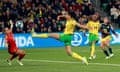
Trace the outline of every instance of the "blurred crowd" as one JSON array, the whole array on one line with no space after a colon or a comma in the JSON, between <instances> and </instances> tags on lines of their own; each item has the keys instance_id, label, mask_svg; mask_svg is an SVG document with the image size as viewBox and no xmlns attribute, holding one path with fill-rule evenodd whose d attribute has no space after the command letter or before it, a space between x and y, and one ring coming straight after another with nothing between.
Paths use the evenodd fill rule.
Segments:
<instances>
[{"instance_id":1,"label":"blurred crowd","mask_svg":"<svg viewBox=\"0 0 120 72\"><path fill-rule=\"evenodd\" d=\"M59 21L57 21L57 16L61 14L62 11L71 11L75 13L75 19L79 22L83 24L86 24L88 20L88 16L89 16L95 13L94 7L92 5L90 1L91 0L0 0L0 32L3 32L4 27L10 27L9 21L12 20L14 24L13 27L13 32L16 33L28 33L32 31L32 28L34 28L35 32L62 32L64 30L65 26L65 20L63 19Z\"/></svg>"},{"instance_id":2,"label":"blurred crowd","mask_svg":"<svg viewBox=\"0 0 120 72\"><path fill-rule=\"evenodd\" d=\"M116 27L117 25L120 29L120 0L101 0L101 6L103 9L105 11L110 15L111 19L112 22L116 24Z\"/></svg>"}]
</instances>

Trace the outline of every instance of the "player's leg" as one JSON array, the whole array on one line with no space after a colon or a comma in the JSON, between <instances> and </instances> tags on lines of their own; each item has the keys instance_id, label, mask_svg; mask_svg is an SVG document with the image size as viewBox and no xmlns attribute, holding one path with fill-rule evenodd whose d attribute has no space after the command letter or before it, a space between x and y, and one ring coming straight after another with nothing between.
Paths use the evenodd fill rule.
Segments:
<instances>
[{"instance_id":1,"label":"player's leg","mask_svg":"<svg viewBox=\"0 0 120 72\"><path fill-rule=\"evenodd\" d=\"M75 52L72 52L71 47L70 45L66 46L65 46L67 54L78 60L82 61L86 64L88 65L87 59L84 57L83 57Z\"/></svg>"},{"instance_id":2,"label":"player's leg","mask_svg":"<svg viewBox=\"0 0 120 72\"><path fill-rule=\"evenodd\" d=\"M20 50L20 49L16 52L19 56L18 60L20 61L24 58L25 54L25 51L24 50Z\"/></svg>"},{"instance_id":3,"label":"player's leg","mask_svg":"<svg viewBox=\"0 0 120 72\"><path fill-rule=\"evenodd\" d=\"M13 53L9 59L11 61L17 57L19 55L17 54L14 53L14 55Z\"/></svg>"},{"instance_id":4,"label":"player's leg","mask_svg":"<svg viewBox=\"0 0 120 72\"><path fill-rule=\"evenodd\" d=\"M48 38L49 35L47 33L41 34L32 33L32 37L37 37L44 38Z\"/></svg>"},{"instance_id":5,"label":"player's leg","mask_svg":"<svg viewBox=\"0 0 120 72\"><path fill-rule=\"evenodd\" d=\"M83 57L75 52L72 52L71 47L71 45L72 35L67 35L61 34L60 36L60 40L63 41L64 41L65 45L65 47L67 54L78 60L82 61L86 64L88 65L87 59L84 57Z\"/></svg>"},{"instance_id":6,"label":"player's leg","mask_svg":"<svg viewBox=\"0 0 120 72\"><path fill-rule=\"evenodd\" d=\"M113 57L114 55L111 47L110 46L110 39L107 39L106 41L106 45L110 54L110 57Z\"/></svg>"},{"instance_id":7,"label":"player's leg","mask_svg":"<svg viewBox=\"0 0 120 72\"><path fill-rule=\"evenodd\" d=\"M90 59L95 59L96 58L95 49L95 42L91 42L93 43L90 43L90 55L89 59L92 60Z\"/></svg>"},{"instance_id":8,"label":"player's leg","mask_svg":"<svg viewBox=\"0 0 120 72\"><path fill-rule=\"evenodd\" d=\"M96 57L95 50L95 46L96 42L98 39L98 37L96 35L92 34L91 33L89 37L90 49L90 55L89 59L95 59Z\"/></svg>"},{"instance_id":9,"label":"player's leg","mask_svg":"<svg viewBox=\"0 0 120 72\"><path fill-rule=\"evenodd\" d=\"M59 36L59 40L63 42L64 42L65 46L66 52L69 56L71 56L76 59L80 60L87 64L88 64L88 63L85 57L83 57L78 54L74 52L72 52L71 47L71 45L72 35L70 35L60 34Z\"/></svg>"},{"instance_id":10,"label":"player's leg","mask_svg":"<svg viewBox=\"0 0 120 72\"><path fill-rule=\"evenodd\" d=\"M11 54L10 58L6 61L9 63L7 64L12 65L12 60L16 58L18 55L19 54L13 53L11 51L10 55Z\"/></svg>"},{"instance_id":11,"label":"player's leg","mask_svg":"<svg viewBox=\"0 0 120 72\"><path fill-rule=\"evenodd\" d=\"M24 58L25 54L25 51L18 49L16 53L17 55L18 53L18 58L17 63L18 61L19 65L23 66L23 63L20 61Z\"/></svg>"},{"instance_id":12,"label":"player's leg","mask_svg":"<svg viewBox=\"0 0 120 72\"><path fill-rule=\"evenodd\" d=\"M47 34L48 33L40 34L33 33L32 36L32 37L36 37L45 38L51 37L57 39L59 39L59 34L55 33L51 33Z\"/></svg>"},{"instance_id":13,"label":"player's leg","mask_svg":"<svg viewBox=\"0 0 120 72\"><path fill-rule=\"evenodd\" d=\"M95 45L96 41L93 41L91 45L91 52L90 56L94 57L95 53Z\"/></svg>"},{"instance_id":14,"label":"player's leg","mask_svg":"<svg viewBox=\"0 0 120 72\"><path fill-rule=\"evenodd\" d=\"M104 54L106 55L106 59L109 59L109 55L105 47L106 47L106 41L101 41L101 49L102 49Z\"/></svg>"},{"instance_id":15,"label":"player's leg","mask_svg":"<svg viewBox=\"0 0 120 72\"><path fill-rule=\"evenodd\" d=\"M52 33L48 35L49 37L54 38L59 40L60 38L60 34L54 33Z\"/></svg>"}]
</instances>

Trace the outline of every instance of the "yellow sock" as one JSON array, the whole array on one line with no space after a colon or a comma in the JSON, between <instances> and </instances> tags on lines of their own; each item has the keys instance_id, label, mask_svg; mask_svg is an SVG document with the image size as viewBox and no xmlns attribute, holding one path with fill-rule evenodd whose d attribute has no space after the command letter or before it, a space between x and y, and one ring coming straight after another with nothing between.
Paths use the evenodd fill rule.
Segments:
<instances>
[{"instance_id":1,"label":"yellow sock","mask_svg":"<svg viewBox=\"0 0 120 72\"><path fill-rule=\"evenodd\" d=\"M95 50L95 43L92 43L91 50L91 56L94 56Z\"/></svg>"},{"instance_id":2,"label":"yellow sock","mask_svg":"<svg viewBox=\"0 0 120 72\"><path fill-rule=\"evenodd\" d=\"M48 38L49 35L47 34L32 34L32 37L37 37L44 38Z\"/></svg>"},{"instance_id":3,"label":"yellow sock","mask_svg":"<svg viewBox=\"0 0 120 72\"><path fill-rule=\"evenodd\" d=\"M83 58L83 57L78 54L74 52L72 53L72 57L78 60L81 60L82 62Z\"/></svg>"}]
</instances>

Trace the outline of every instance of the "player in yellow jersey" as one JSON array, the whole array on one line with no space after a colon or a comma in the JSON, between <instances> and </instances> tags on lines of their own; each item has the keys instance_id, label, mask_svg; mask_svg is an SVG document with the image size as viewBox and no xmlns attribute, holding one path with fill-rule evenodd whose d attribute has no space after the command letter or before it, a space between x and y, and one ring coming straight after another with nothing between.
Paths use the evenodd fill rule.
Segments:
<instances>
[{"instance_id":1,"label":"player in yellow jersey","mask_svg":"<svg viewBox=\"0 0 120 72\"><path fill-rule=\"evenodd\" d=\"M95 49L95 45L99 38L98 31L99 33L100 24L98 20L97 21L97 16L95 14L91 16L91 20L87 23L87 28L89 32L89 43L91 47L90 50L90 55L89 59L95 59L96 58Z\"/></svg>"},{"instance_id":2,"label":"player in yellow jersey","mask_svg":"<svg viewBox=\"0 0 120 72\"><path fill-rule=\"evenodd\" d=\"M61 16L60 14L57 19L58 19L58 20L62 17L66 18L66 24L65 29L63 34L54 33L44 34L37 34L33 33L32 36L33 37L47 38L49 37L54 38L60 41L64 42L67 54L70 56L71 56L76 59L83 61L84 63L88 65L87 59L84 57L83 57L76 53L71 50L71 42L74 31L75 26L81 27L81 25L77 23L75 19L73 18L74 14L73 12L63 12Z\"/></svg>"}]
</instances>

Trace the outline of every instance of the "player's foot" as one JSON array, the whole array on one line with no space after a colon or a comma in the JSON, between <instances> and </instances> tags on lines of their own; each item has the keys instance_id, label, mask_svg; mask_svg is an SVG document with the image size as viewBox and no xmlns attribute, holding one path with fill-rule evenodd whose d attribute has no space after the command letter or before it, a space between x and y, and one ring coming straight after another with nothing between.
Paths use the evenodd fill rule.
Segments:
<instances>
[{"instance_id":1,"label":"player's foot","mask_svg":"<svg viewBox=\"0 0 120 72\"><path fill-rule=\"evenodd\" d=\"M88 61L87 61L86 57L83 57L82 62L83 60L83 64L84 62L87 66L88 65Z\"/></svg>"},{"instance_id":2,"label":"player's foot","mask_svg":"<svg viewBox=\"0 0 120 72\"><path fill-rule=\"evenodd\" d=\"M106 56L105 59L110 59L110 56Z\"/></svg>"},{"instance_id":3,"label":"player's foot","mask_svg":"<svg viewBox=\"0 0 120 72\"><path fill-rule=\"evenodd\" d=\"M96 58L96 55L92 56L91 56L87 59L91 60Z\"/></svg>"},{"instance_id":4,"label":"player's foot","mask_svg":"<svg viewBox=\"0 0 120 72\"><path fill-rule=\"evenodd\" d=\"M96 57L96 55L94 55L93 58L94 60Z\"/></svg>"},{"instance_id":5,"label":"player's foot","mask_svg":"<svg viewBox=\"0 0 120 72\"><path fill-rule=\"evenodd\" d=\"M87 59L92 60L92 56L91 56Z\"/></svg>"},{"instance_id":6,"label":"player's foot","mask_svg":"<svg viewBox=\"0 0 120 72\"><path fill-rule=\"evenodd\" d=\"M110 57L113 57L114 55L115 54L110 54Z\"/></svg>"},{"instance_id":7,"label":"player's foot","mask_svg":"<svg viewBox=\"0 0 120 72\"><path fill-rule=\"evenodd\" d=\"M32 37L36 37L37 35L34 31L32 34Z\"/></svg>"},{"instance_id":8,"label":"player's foot","mask_svg":"<svg viewBox=\"0 0 120 72\"><path fill-rule=\"evenodd\" d=\"M9 65L12 65L12 61L8 60L7 61Z\"/></svg>"},{"instance_id":9,"label":"player's foot","mask_svg":"<svg viewBox=\"0 0 120 72\"><path fill-rule=\"evenodd\" d=\"M21 61L17 60L17 63L21 66L23 66L23 63Z\"/></svg>"}]
</instances>

